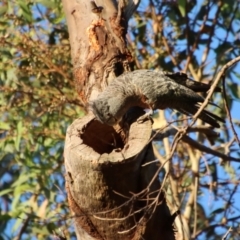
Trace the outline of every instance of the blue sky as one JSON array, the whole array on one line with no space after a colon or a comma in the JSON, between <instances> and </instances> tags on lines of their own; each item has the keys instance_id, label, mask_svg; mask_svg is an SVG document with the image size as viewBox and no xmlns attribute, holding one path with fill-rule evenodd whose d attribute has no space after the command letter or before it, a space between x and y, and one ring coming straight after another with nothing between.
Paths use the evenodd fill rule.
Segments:
<instances>
[{"instance_id":1,"label":"blue sky","mask_svg":"<svg viewBox=\"0 0 240 240\"><path fill-rule=\"evenodd\" d=\"M210 216L212 212L216 210L225 206L226 202L221 199L214 199L214 195L210 189L203 189L203 195L199 197L199 202L204 208L206 215ZM240 99L237 99L228 92L227 93L228 98L233 99L233 106L231 112L232 119L240 121ZM210 50L209 55L207 60L208 64L205 70L209 74L214 76L215 70L213 67L215 64L216 55L214 50ZM235 211L228 212L227 216L231 216L232 217L240 215L240 205L237 203L240 203L240 193L238 188L232 199L235 207ZM221 165L220 167L220 159L215 158L214 162L216 163L218 175L222 181L227 180L232 180L228 172L227 173ZM214 49L219 45L219 40L224 40L226 36L226 32L220 28L216 28L215 32L216 36L210 47ZM237 173L236 180L240 175L240 171L239 173L240 163L231 162L229 167L233 167ZM197 59L201 59L205 46L202 46L195 51L195 55L197 56ZM226 84L232 80L240 86L239 78L232 74L232 79L226 79ZM203 1L197 1L197 4L194 8L192 12L193 15L197 13ZM147 7L148 1L143 1L140 5L138 10L144 11ZM226 232L226 228L219 227L216 232L222 237ZM230 33L227 37L228 42L233 42L239 36L235 36ZM234 67L228 70L229 72L233 70L237 71L240 75L240 63L237 63ZM215 223L220 223L223 216L223 214L218 214L215 219ZM216 13L216 8L212 8L209 17L211 19L213 19ZM201 180L207 183L212 183L211 176L207 176ZM233 28L236 32L240 27L240 21L239 21L233 25ZM182 49L186 48L187 40L181 40ZM197 238L201 240L206 240L206 236L207 235L203 234ZM235 129L240 139L240 128L238 127ZM225 192L227 193L222 192L223 195L230 196L231 191ZM232 148L239 150L239 146L235 143ZM230 131L230 138L234 137L232 131ZM239 155L233 153L232 156L239 157ZM230 190L234 188L233 183L230 187ZM229 127L229 121L227 121L226 126ZM232 58L236 57L232 53ZM220 187L218 191L223 191ZM198 28L196 25L196 29ZM221 95L218 97L222 97Z\"/></svg>"}]
</instances>

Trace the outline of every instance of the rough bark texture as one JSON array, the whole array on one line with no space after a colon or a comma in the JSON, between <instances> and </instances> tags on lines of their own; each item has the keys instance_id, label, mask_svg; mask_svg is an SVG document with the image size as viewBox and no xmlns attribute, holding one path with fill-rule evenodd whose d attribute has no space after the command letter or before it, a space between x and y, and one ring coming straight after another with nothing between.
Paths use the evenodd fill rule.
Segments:
<instances>
[{"instance_id":1,"label":"rough bark texture","mask_svg":"<svg viewBox=\"0 0 240 240\"><path fill-rule=\"evenodd\" d=\"M143 112L140 108L135 108L122 123L122 128L117 129L107 125L102 124L90 113L83 118L75 120L68 129L66 138L65 149L66 187L68 194L68 200L71 212L74 216L77 239L146 239L150 240L169 239L174 239L172 224L173 220L166 204L164 195L160 190L161 186L157 177L149 187L149 183L160 167L156 164L144 164L155 160L150 139L152 128L150 120L140 124L135 121ZM125 36L127 29L127 23L137 4L133 1L122 1L118 4L114 1L99 1L95 4L83 0L75 1L63 0L64 9L67 19L69 30L74 73L77 90L83 102L87 104L90 100L94 100L101 91L115 78L124 72L131 71L133 60L131 55L127 49L125 41Z\"/></svg>"},{"instance_id":2,"label":"rough bark texture","mask_svg":"<svg viewBox=\"0 0 240 240\"><path fill-rule=\"evenodd\" d=\"M97 95L108 83L112 79L126 71L130 71L133 60L130 53L126 47L125 40L127 21L124 17L122 11L118 11L117 6L115 1L98 1L98 5L94 8L90 1L69 1L63 0L64 9L66 14L70 36L71 52L74 68L74 74L77 90L83 102L87 103L90 99L94 99Z\"/></svg>"}]
</instances>

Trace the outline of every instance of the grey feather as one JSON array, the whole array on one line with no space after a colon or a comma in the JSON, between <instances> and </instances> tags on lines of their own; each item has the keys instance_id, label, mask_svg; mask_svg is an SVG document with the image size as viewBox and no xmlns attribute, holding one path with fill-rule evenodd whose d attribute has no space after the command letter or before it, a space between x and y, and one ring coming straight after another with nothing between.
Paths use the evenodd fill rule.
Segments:
<instances>
[{"instance_id":1,"label":"grey feather","mask_svg":"<svg viewBox=\"0 0 240 240\"><path fill-rule=\"evenodd\" d=\"M136 106L144 108L148 108L153 110L170 108L175 109L182 113L189 115L195 114L199 108L199 103L203 102L205 99L195 92L197 89L196 84L200 87L200 91L203 91L203 87L207 91L210 87L210 85L204 84L203 85L196 82L190 83L186 74L172 73L167 73L162 71L142 70L137 70L135 71L126 73L118 77L107 86L104 91L100 93L96 100L92 101L90 104L91 109L98 120L109 125L113 125L118 123L129 108ZM214 114L204 110L199 117L201 119L214 127L219 127L218 121L224 122L224 120Z\"/></svg>"}]
</instances>

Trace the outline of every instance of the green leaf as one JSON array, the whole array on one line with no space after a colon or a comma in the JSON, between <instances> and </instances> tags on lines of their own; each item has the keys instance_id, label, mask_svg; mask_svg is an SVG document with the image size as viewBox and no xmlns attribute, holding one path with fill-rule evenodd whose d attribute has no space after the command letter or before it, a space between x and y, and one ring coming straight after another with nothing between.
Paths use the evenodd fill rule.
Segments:
<instances>
[{"instance_id":1,"label":"green leaf","mask_svg":"<svg viewBox=\"0 0 240 240\"><path fill-rule=\"evenodd\" d=\"M230 85L229 83L229 88L231 91L234 97L239 99L240 97L240 85L236 83L231 83Z\"/></svg>"},{"instance_id":2,"label":"green leaf","mask_svg":"<svg viewBox=\"0 0 240 240\"><path fill-rule=\"evenodd\" d=\"M0 123L0 129L3 130L10 130L10 124L9 123L1 122Z\"/></svg>"},{"instance_id":3,"label":"green leaf","mask_svg":"<svg viewBox=\"0 0 240 240\"><path fill-rule=\"evenodd\" d=\"M21 140L23 131L23 125L22 121L19 121L17 125L17 133L15 142L15 146L17 150L18 151L19 151L20 145Z\"/></svg>"},{"instance_id":4,"label":"green leaf","mask_svg":"<svg viewBox=\"0 0 240 240\"><path fill-rule=\"evenodd\" d=\"M185 18L186 13L185 8L186 10L186 0L177 0L179 10L183 18L184 16Z\"/></svg>"},{"instance_id":5,"label":"green leaf","mask_svg":"<svg viewBox=\"0 0 240 240\"><path fill-rule=\"evenodd\" d=\"M64 20L64 16L63 15L56 18L52 19L52 23L54 24L58 24L62 22Z\"/></svg>"},{"instance_id":6,"label":"green leaf","mask_svg":"<svg viewBox=\"0 0 240 240\"><path fill-rule=\"evenodd\" d=\"M15 180L15 181L12 185L12 187L16 187L23 184L23 183L27 182L32 175L31 173L27 174L24 174L24 172L22 172L23 174L19 176L17 180Z\"/></svg>"},{"instance_id":7,"label":"green leaf","mask_svg":"<svg viewBox=\"0 0 240 240\"><path fill-rule=\"evenodd\" d=\"M36 227L32 228L32 231L36 234L49 234L48 227L47 226L49 225L45 226L47 225L43 226L40 228ZM56 230L56 227L55 228Z\"/></svg>"},{"instance_id":8,"label":"green leaf","mask_svg":"<svg viewBox=\"0 0 240 240\"><path fill-rule=\"evenodd\" d=\"M26 21L27 20L28 22L32 22L33 18L32 20L32 14L30 6L28 2L24 0L18 0L17 2L20 7L22 11L22 14Z\"/></svg>"},{"instance_id":9,"label":"green leaf","mask_svg":"<svg viewBox=\"0 0 240 240\"><path fill-rule=\"evenodd\" d=\"M3 221L5 222L12 219L12 218L13 217L8 214L0 214L0 222Z\"/></svg>"},{"instance_id":10,"label":"green leaf","mask_svg":"<svg viewBox=\"0 0 240 240\"><path fill-rule=\"evenodd\" d=\"M15 214L15 216L18 216L21 211L19 208L19 205L21 194L15 194L14 192L14 196L11 207L13 214Z\"/></svg>"},{"instance_id":11,"label":"green leaf","mask_svg":"<svg viewBox=\"0 0 240 240\"><path fill-rule=\"evenodd\" d=\"M13 189L6 189L2 191L0 191L0 196L6 195L7 194L13 191Z\"/></svg>"},{"instance_id":12,"label":"green leaf","mask_svg":"<svg viewBox=\"0 0 240 240\"><path fill-rule=\"evenodd\" d=\"M210 216L215 216L216 214L220 214L226 210L223 208L219 208L217 209L213 211L212 211Z\"/></svg>"},{"instance_id":13,"label":"green leaf","mask_svg":"<svg viewBox=\"0 0 240 240\"><path fill-rule=\"evenodd\" d=\"M51 138L47 138L44 140L44 144L43 145L47 147L51 146L54 140Z\"/></svg>"},{"instance_id":14,"label":"green leaf","mask_svg":"<svg viewBox=\"0 0 240 240\"><path fill-rule=\"evenodd\" d=\"M24 223L24 218L18 218L15 222L12 228L13 233L14 232L18 230L16 229L19 229L20 225Z\"/></svg>"},{"instance_id":15,"label":"green leaf","mask_svg":"<svg viewBox=\"0 0 240 240\"><path fill-rule=\"evenodd\" d=\"M39 3L43 5L48 8L52 8L53 9L57 7L56 2L55 1L45 0L37 0L34 2Z\"/></svg>"},{"instance_id":16,"label":"green leaf","mask_svg":"<svg viewBox=\"0 0 240 240\"><path fill-rule=\"evenodd\" d=\"M8 10L8 5L6 4L2 5L4 6L0 6L0 16L2 17Z\"/></svg>"}]
</instances>

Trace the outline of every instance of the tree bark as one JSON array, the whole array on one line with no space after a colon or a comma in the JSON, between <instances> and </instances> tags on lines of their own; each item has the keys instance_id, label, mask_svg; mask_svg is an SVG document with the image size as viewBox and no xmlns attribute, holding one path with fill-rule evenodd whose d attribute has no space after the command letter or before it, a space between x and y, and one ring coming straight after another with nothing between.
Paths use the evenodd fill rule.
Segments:
<instances>
[{"instance_id":1,"label":"tree bark","mask_svg":"<svg viewBox=\"0 0 240 240\"><path fill-rule=\"evenodd\" d=\"M151 140L152 125L150 120L137 124L136 119L143 114L142 108L134 108L123 121L121 127L115 128L102 124L96 120L91 113L80 119L75 120L67 131L64 155L66 172L66 186L68 197L69 207L74 216L77 239L143 239L154 240L165 239L175 239L172 224L174 220L169 211L157 175L159 168L159 163L151 163L155 158L152 147ZM118 5L114 0L99 1L95 4L82 0L62 0L68 24L75 81L78 94L86 105L98 95L110 81L125 72L133 70L133 59L127 48L125 39L128 21L139 2L129 1L119 1Z\"/></svg>"}]
</instances>

